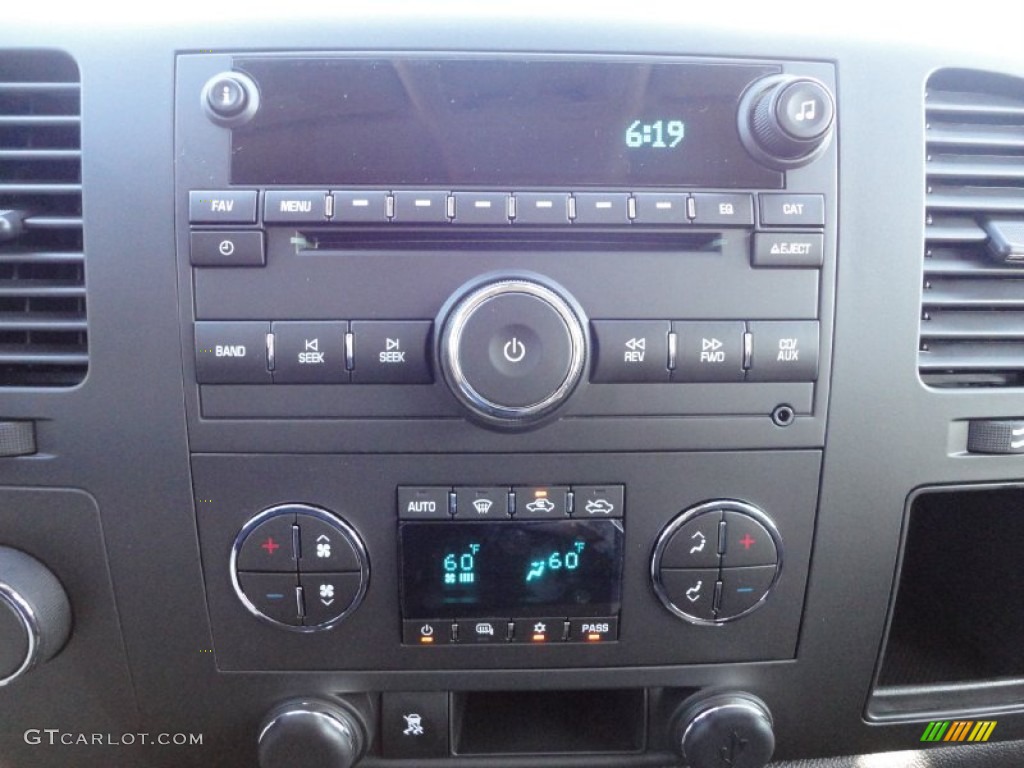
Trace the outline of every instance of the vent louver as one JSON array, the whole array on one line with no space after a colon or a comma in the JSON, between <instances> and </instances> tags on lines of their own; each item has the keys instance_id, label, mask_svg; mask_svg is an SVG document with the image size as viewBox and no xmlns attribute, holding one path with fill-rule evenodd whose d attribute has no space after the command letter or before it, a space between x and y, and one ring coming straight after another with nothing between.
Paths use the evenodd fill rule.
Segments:
<instances>
[{"instance_id":1,"label":"vent louver","mask_svg":"<svg viewBox=\"0 0 1024 768\"><path fill-rule=\"evenodd\" d=\"M87 349L82 212L79 73L74 60L60 52L0 51L0 386L58 387L78 384L85 376L88 364Z\"/></svg>"},{"instance_id":2,"label":"vent louver","mask_svg":"<svg viewBox=\"0 0 1024 768\"><path fill-rule=\"evenodd\" d=\"M1024 228L1024 80L986 73L946 69L930 77L926 99L926 236L919 368L924 382L937 387L995 387L1024 385L1024 262L1016 263L1009 250Z\"/></svg>"}]
</instances>

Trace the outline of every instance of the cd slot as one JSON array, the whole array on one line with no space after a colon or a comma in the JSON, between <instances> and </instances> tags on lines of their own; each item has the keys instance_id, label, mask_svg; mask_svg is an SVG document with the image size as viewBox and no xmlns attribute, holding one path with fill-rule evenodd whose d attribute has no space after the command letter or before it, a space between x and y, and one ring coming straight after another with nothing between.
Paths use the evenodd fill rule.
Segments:
<instances>
[{"instance_id":1,"label":"cd slot","mask_svg":"<svg viewBox=\"0 0 1024 768\"><path fill-rule=\"evenodd\" d=\"M409 230L392 227L317 229L298 231L292 240L299 255L310 252L386 250L433 251L459 250L546 251L567 250L653 252L681 252L722 254L724 236L721 231L695 231L687 229L649 229L634 227L611 231L597 228L574 228L564 231L547 231L507 229L466 228L437 230L418 228Z\"/></svg>"}]
</instances>

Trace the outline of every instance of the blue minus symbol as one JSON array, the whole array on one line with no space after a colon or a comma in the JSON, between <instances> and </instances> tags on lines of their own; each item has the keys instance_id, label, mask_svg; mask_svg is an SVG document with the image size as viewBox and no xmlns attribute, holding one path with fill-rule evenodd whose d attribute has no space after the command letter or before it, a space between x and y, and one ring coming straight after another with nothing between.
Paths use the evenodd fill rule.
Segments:
<instances>
[{"instance_id":1,"label":"blue minus symbol","mask_svg":"<svg viewBox=\"0 0 1024 768\"><path fill-rule=\"evenodd\" d=\"M274 600L283 599L284 595L281 593L267 593L265 597L269 600Z\"/></svg>"},{"instance_id":2,"label":"blue minus symbol","mask_svg":"<svg viewBox=\"0 0 1024 768\"><path fill-rule=\"evenodd\" d=\"M749 593L754 591L753 588L747 587L745 588L737 588L736 592L741 593Z\"/></svg>"}]
</instances>

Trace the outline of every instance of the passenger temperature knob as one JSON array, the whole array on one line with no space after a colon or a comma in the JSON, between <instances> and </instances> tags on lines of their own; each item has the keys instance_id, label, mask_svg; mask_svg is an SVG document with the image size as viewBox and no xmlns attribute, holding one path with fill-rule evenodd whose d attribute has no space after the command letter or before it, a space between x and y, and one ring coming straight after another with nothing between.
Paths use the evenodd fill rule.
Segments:
<instances>
[{"instance_id":1,"label":"passenger temperature knob","mask_svg":"<svg viewBox=\"0 0 1024 768\"><path fill-rule=\"evenodd\" d=\"M760 162L770 167L782 170L806 165L820 155L828 145L833 133L835 106L831 92L823 83L813 78L779 75L762 79L754 84L746 93L740 105L739 116L740 134L749 152Z\"/></svg>"},{"instance_id":2,"label":"passenger temperature knob","mask_svg":"<svg viewBox=\"0 0 1024 768\"><path fill-rule=\"evenodd\" d=\"M271 711L263 721L258 738L258 760L261 768L352 768L362 757L369 739L363 724L354 714L338 704L316 699L295 699L283 703Z\"/></svg>"},{"instance_id":3,"label":"passenger temperature knob","mask_svg":"<svg viewBox=\"0 0 1024 768\"><path fill-rule=\"evenodd\" d=\"M0 687L7 685L54 656L62 649L69 636L72 622L70 605L66 593L56 577L46 566L26 553L7 547L0 546Z\"/></svg>"}]
</instances>

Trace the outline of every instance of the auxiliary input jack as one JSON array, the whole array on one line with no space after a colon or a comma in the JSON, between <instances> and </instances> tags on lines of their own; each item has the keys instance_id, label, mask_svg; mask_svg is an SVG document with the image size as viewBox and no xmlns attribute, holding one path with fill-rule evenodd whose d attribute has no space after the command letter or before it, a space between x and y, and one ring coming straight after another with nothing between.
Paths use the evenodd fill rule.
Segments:
<instances>
[{"instance_id":1,"label":"auxiliary input jack","mask_svg":"<svg viewBox=\"0 0 1024 768\"><path fill-rule=\"evenodd\" d=\"M783 404L776 407L771 414L771 419L776 426L783 427L787 427L795 422L796 414L792 406Z\"/></svg>"}]
</instances>

